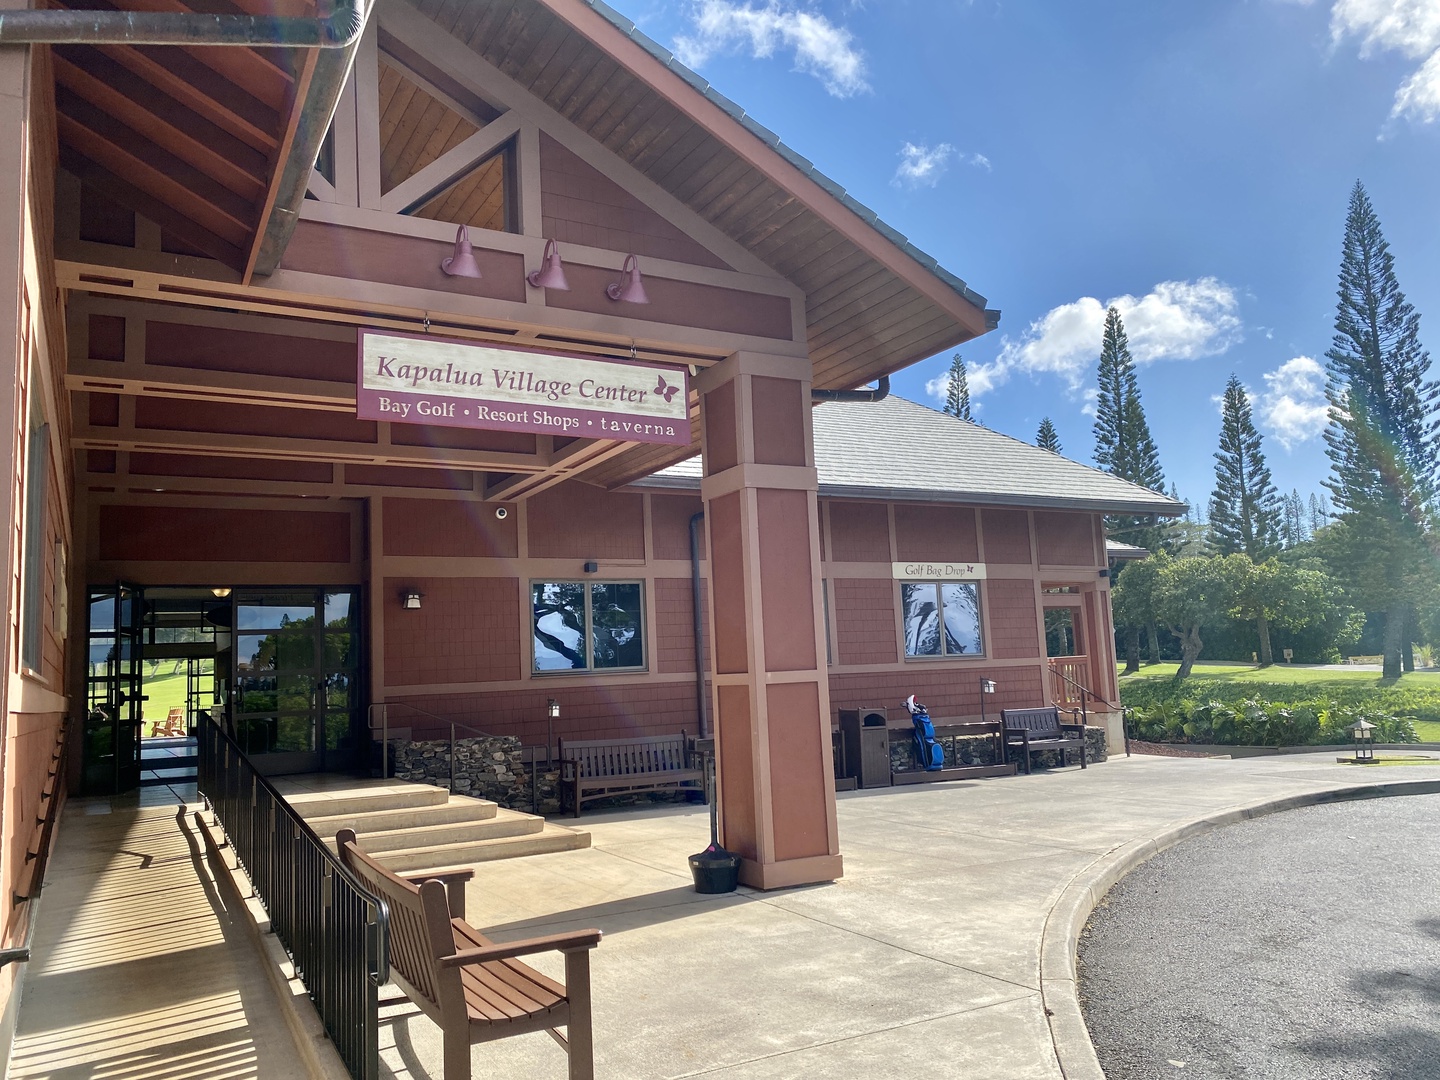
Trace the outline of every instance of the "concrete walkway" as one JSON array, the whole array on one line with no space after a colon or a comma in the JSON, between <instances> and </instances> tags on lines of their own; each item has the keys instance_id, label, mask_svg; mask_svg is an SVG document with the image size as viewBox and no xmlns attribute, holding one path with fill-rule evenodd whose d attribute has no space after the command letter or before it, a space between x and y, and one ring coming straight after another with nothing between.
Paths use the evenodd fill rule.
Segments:
<instances>
[{"instance_id":1,"label":"concrete walkway","mask_svg":"<svg viewBox=\"0 0 1440 1080\"><path fill-rule=\"evenodd\" d=\"M501 940L597 925L607 936L592 957L598 1076L612 1080L702 1076L741 1080L825 1077L890 1077L1100 1078L1074 995L1074 938L1107 885L1148 854L1203 826L1368 786L1440 790L1440 763L1364 769L1337 765L1333 753L1234 760L1137 758L1019 777L849 793L838 799L846 877L833 884L780 892L701 896L691 888L686 858L709 842L706 809L682 806L584 816L593 848L483 864L468 891L469 919ZM206 862L173 797L153 809L77 799L67 807L50 870L9 1073L10 1077L288 1080L305 1074L259 954ZM381 1031L383 1075L408 1080L441 1080L438 1028L408 1005L386 1009ZM538 1033L476 1046L472 1055L477 1076L561 1080L565 1055ZM548 956L536 965L561 975Z\"/></svg>"},{"instance_id":2,"label":"concrete walkway","mask_svg":"<svg viewBox=\"0 0 1440 1080\"><path fill-rule=\"evenodd\" d=\"M1022 777L843 794L838 807L846 876L835 884L768 894L745 891L717 899L692 892L685 858L708 843L706 810L696 806L584 816L593 848L481 866L468 894L470 920L500 940L597 925L607 936L592 958L598 1076L628 1079L699 1076L753 1080L823 1077L907 1078L971 1076L989 1080L1099 1076L1073 993L1074 939L1101 890L1123 870L1207 818L1244 816L1275 800L1301 801L1342 788L1391 783L1440 789L1440 765L1365 768L1337 765L1333 753L1238 761L1140 757ZM440 1078L437 1028L403 1007L380 1030L386 1076L427 1080ZM476 1075L543 1080L565 1076L564 1054L540 1034L483 1044L472 1051Z\"/></svg>"},{"instance_id":3,"label":"concrete walkway","mask_svg":"<svg viewBox=\"0 0 1440 1080\"><path fill-rule=\"evenodd\" d=\"M168 788L146 789L121 799L71 799L64 809L42 899L32 961L28 964L8 1077L76 1080L112 1077L128 1080L301 1080L308 1076L259 953L243 922L245 911L228 908L226 894L216 888L192 821L184 823L182 798L194 799L194 785L178 796Z\"/></svg>"}]
</instances>

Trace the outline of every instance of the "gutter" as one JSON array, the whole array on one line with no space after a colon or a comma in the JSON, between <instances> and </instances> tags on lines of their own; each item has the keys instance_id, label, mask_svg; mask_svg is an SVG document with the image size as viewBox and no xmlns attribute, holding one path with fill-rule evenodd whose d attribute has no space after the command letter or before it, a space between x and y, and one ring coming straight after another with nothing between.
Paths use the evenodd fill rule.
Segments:
<instances>
[{"instance_id":1,"label":"gutter","mask_svg":"<svg viewBox=\"0 0 1440 1080\"><path fill-rule=\"evenodd\" d=\"M358 41L366 21L361 9L365 0L321 0L320 8L330 8L329 16L313 19L305 18L138 11L91 10L19 10L0 13L0 45L59 44L222 46L264 47L268 46L347 49Z\"/></svg>"},{"instance_id":2,"label":"gutter","mask_svg":"<svg viewBox=\"0 0 1440 1080\"><path fill-rule=\"evenodd\" d=\"M830 390L826 389L811 389L811 402L863 402L870 403L882 401L890 395L890 375L882 375L877 379L875 389Z\"/></svg>"},{"instance_id":3,"label":"gutter","mask_svg":"<svg viewBox=\"0 0 1440 1080\"><path fill-rule=\"evenodd\" d=\"M696 697L699 737L706 738L709 734L706 721L703 636L701 609L701 584L699 546L699 528L705 516L702 510L691 517L689 523L690 551L692 582L693 629L696 672Z\"/></svg>"}]
</instances>

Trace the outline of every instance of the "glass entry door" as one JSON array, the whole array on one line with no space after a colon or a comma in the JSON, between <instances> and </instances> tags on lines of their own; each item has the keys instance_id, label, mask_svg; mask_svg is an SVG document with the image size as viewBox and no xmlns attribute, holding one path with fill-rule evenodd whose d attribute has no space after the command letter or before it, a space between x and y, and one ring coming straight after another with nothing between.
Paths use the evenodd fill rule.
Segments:
<instances>
[{"instance_id":1,"label":"glass entry door","mask_svg":"<svg viewBox=\"0 0 1440 1080\"><path fill-rule=\"evenodd\" d=\"M114 587L92 587L88 594L88 622L87 709L83 745L83 790L88 794L118 794L138 787L140 778L140 730L142 719L142 658L144 602L140 588L119 582Z\"/></svg>"},{"instance_id":2,"label":"glass entry door","mask_svg":"<svg viewBox=\"0 0 1440 1080\"><path fill-rule=\"evenodd\" d=\"M260 772L273 774L354 769L358 764L359 739L357 691L359 590L327 588L277 588L234 591L234 666L232 716L235 737Z\"/></svg>"}]
</instances>

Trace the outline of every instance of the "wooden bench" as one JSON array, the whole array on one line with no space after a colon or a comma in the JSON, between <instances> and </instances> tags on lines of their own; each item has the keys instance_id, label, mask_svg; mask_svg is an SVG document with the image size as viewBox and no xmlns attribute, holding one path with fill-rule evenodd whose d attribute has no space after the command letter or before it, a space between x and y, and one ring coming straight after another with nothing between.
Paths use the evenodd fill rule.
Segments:
<instances>
[{"instance_id":1,"label":"wooden bench","mask_svg":"<svg viewBox=\"0 0 1440 1080\"><path fill-rule=\"evenodd\" d=\"M704 792L704 772L691 759L690 741L684 731L676 735L606 740L559 740L558 749L561 768L560 795L562 813L568 801L574 817L579 817L583 803L615 794L667 790L694 790Z\"/></svg>"},{"instance_id":2,"label":"wooden bench","mask_svg":"<svg viewBox=\"0 0 1440 1080\"><path fill-rule=\"evenodd\" d=\"M569 1080L594 1080L589 954L602 937L596 928L497 945L451 912L445 883L422 873L413 876L424 879L418 886L386 869L358 847L354 830L338 831L336 848L344 865L389 906L389 951L391 979L412 1002L443 1029L444 1080L470 1080L470 1049L473 1044L542 1029L569 1053ZM519 961L517 957L555 951L564 954L565 982L564 986ZM564 1024L566 1035L555 1030Z\"/></svg>"},{"instance_id":3,"label":"wooden bench","mask_svg":"<svg viewBox=\"0 0 1440 1080\"><path fill-rule=\"evenodd\" d=\"M1042 708L1008 709L1002 711L1002 721L1005 731L1006 747L1020 749L1027 776L1031 771L1031 754L1053 749L1059 752L1062 766L1068 763L1067 752L1079 748L1081 769L1088 767L1084 724L1061 724L1058 708L1051 706Z\"/></svg>"}]
</instances>

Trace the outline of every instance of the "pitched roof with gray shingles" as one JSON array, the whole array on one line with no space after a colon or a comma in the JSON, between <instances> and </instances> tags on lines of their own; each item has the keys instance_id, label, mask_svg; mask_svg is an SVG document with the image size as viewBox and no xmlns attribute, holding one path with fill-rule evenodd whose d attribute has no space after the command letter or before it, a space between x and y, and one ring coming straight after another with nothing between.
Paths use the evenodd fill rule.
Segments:
<instances>
[{"instance_id":1,"label":"pitched roof with gray shingles","mask_svg":"<svg viewBox=\"0 0 1440 1080\"><path fill-rule=\"evenodd\" d=\"M821 495L1098 511L1114 513L1180 515L1186 504L977 424L963 421L894 395L879 402L829 402L812 411L816 460ZM700 458L694 457L636 482L636 486L696 488L701 474Z\"/></svg>"}]
</instances>

